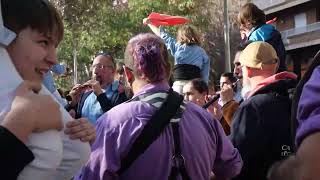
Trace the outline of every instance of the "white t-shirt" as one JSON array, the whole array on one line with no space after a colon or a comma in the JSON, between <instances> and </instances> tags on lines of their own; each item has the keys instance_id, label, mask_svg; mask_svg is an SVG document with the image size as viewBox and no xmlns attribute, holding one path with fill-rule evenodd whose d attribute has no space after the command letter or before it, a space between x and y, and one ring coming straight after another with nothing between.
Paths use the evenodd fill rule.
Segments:
<instances>
[{"instance_id":1,"label":"white t-shirt","mask_svg":"<svg viewBox=\"0 0 320 180\"><path fill-rule=\"evenodd\" d=\"M90 151L90 147L88 143L83 143L79 140L70 140L63 132L63 130L60 132L56 130L50 130L42 133L34 133L30 135L26 144L33 153L35 158L20 174L18 178L20 180L49 180L53 179L58 180L70 180L74 175L88 159ZM0 76L5 78L0 78L0 120L1 122L8 111L9 111L14 97L14 92L17 87L23 81L13 65L9 56L4 48L0 47ZM66 123L72 119L68 112L67 113L61 105L60 109L63 117L64 123ZM40 94L49 94L56 100L48 90L43 85Z\"/></svg>"}]
</instances>

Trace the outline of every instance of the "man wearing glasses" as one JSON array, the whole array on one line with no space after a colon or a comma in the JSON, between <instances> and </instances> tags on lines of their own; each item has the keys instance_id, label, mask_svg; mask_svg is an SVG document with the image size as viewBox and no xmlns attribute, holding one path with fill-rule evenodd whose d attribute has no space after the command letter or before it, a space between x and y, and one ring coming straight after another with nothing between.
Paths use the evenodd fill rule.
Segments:
<instances>
[{"instance_id":1,"label":"man wearing glasses","mask_svg":"<svg viewBox=\"0 0 320 180\"><path fill-rule=\"evenodd\" d=\"M119 83L119 81L114 81L115 69L115 63L112 56L106 52L102 52L97 54L93 61L91 68L92 68L92 79L83 84L78 84L73 87L70 93L72 100L68 108L73 109L76 111L75 117L84 117L88 118L90 122L94 124L101 115L105 112L109 110L113 107L127 100L123 87Z\"/></svg>"}]
</instances>

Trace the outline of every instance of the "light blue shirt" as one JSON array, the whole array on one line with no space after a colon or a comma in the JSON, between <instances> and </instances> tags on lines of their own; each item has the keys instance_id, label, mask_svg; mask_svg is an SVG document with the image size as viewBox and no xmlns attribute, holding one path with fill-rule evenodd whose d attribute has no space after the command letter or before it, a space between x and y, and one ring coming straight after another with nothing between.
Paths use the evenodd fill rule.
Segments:
<instances>
[{"instance_id":1,"label":"light blue shirt","mask_svg":"<svg viewBox=\"0 0 320 180\"><path fill-rule=\"evenodd\" d=\"M104 113L101 107L99 101L98 103L97 97L92 91L89 96L86 99L83 106L81 111L82 117L86 117L92 124L95 124L98 118ZM112 83L113 84L108 86L104 89L104 94L106 95L109 100L111 100L113 94L116 93L119 85L119 81L115 81Z\"/></svg>"},{"instance_id":2,"label":"light blue shirt","mask_svg":"<svg viewBox=\"0 0 320 180\"><path fill-rule=\"evenodd\" d=\"M201 75L204 81L208 83L209 79L210 60L204 49L197 45L192 45L180 44L180 43L176 41L176 39L172 37L167 33L165 31L163 28L160 28L160 35L163 40L164 40L166 45L168 49L171 53L174 58L174 65L181 64L189 64L194 65L200 68L201 72Z\"/></svg>"}]
</instances>

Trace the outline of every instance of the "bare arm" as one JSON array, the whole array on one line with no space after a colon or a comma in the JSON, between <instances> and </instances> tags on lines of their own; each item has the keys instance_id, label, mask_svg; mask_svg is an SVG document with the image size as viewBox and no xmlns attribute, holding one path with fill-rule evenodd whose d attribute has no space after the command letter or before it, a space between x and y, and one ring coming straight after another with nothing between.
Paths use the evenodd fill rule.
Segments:
<instances>
[{"instance_id":1,"label":"bare arm","mask_svg":"<svg viewBox=\"0 0 320 180\"><path fill-rule=\"evenodd\" d=\"M291 156L284 161L275 164L270 170L268 177L268 179L273 180L315 180L319 179L320 173L319 168L320 170L320 156L319 152L320 146L319 142L320 140L320 133L315 133L305 138L297 152L296 155Z\"/></svg>"},{"instance_id":2,"label":"bare arm","mask_svg":"<svg viewBox=\"0 0 320 180\"><path fill-rule=\"evenodd\" d=\"M144 20L143 18L143 23L148 25L149 27L153 32L155 34L160 37L160 31L159 27L153 25L149 23L149 21L146 17Z\"/></svg>"},{"instance_id":3,"label":"bare arm","mask_svg":"<svg viewBox=\"0 0 320 180\"><path fill-rule=\"evenodd\" d=\"M320 175L320 170L319 172L320 166L320 156L319 152L320 146L319 140L320 142L320 133L314 133L305 139L302 143L296 154L296 158L298 162L298 170L301 178L304 177L309 180L314 180L319 179Z\"/></svg>"},{"instance_id":4,"label":"bare arm","mask_svg":"<svg viewBox=\"0 0 320 180\"><path fill-rule=\"evenodd\" d=\"M1 126L5 127L7 129L13 134L21 141L24 143L26 143L28 137L32 132L32 125L27 123L20 123L21 122L23 122L24 117L18 114L14 111L12 111L8 113L4 120L1 124ZM24 125L22 126L21 124L22 124ZM27 121L26 119L25 121ZM25 126L26 125L28 126Z\"/></svg>"},{"instance_id":5,"label":"bare arm","mask_svg":"<svg viewBox=\"0 0 320 180\"><path fill-rule=\"evenodd\" d=\"M151 24L148 24L148 25L153 32L154 33L158 36L160 37L160 31L159 27L157 27Z\"/></svg>"},{"instance_id":6,"label":"bare arm","mask_svg":"<svg viewBox=\"0 0 320 180\"><path fill-rule=\"evenodd\" d=\"M13 101L11 108L1 125L6 128L16 136L20 140L25 143L29 135L33 132L40 132L45 131L49 129L55 129L60 130L63 126L61 116L59 112L59 106L56 102L52 100L50 96L44 95L39 95L34 93L37 85L33 84L29 82L24 82L16 89L16 95ZM50 114L50 116L47 115Z\"/></svg>"}]
</instances>

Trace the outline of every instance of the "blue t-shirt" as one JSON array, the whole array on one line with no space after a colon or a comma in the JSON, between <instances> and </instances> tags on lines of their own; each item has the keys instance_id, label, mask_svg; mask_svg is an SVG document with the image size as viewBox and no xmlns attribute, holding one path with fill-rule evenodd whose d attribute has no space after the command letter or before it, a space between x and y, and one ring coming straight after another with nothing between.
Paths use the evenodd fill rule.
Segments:
<instances>
[{"instance_id":1,"label":"blue t-shirt","mask_svg":"<svg viewBox=\"0 0 320 180\"><path fill-rule=\"evenodd\" d=\"M88 97L87 97L81 110L82 117L86 117L92 124L95 124L98 118L104 113L101 107L99 101L98 103L97 97L92 91ZM107 86L104 90L104 93L110 101L114 93L118 93L119 81L114 81L111 85Z\"/></svg>"},{"instance_id":2,"label":"blue t-shirt","mask_svg":"<svg viewBox=\"0 0 320 180\"><path fill-rule=\"evenodd\" d=\"M209 79L210 60L204 49L197 45L192 45L180 44L180 43L176 41L176 39L172 37L167 33L165 31L163 28L160 28L160 34L161 38L165 41L165 43L168 49L171 53L174 58L174 65L181 64L187 64L194 65L200 68L201 74L202 77L204 81L208 83Z\"/></svg>"}]
</instances>

